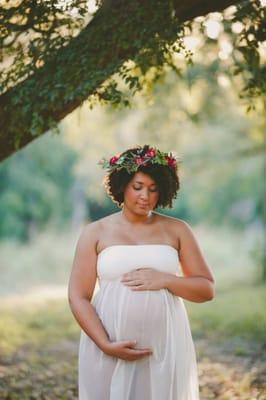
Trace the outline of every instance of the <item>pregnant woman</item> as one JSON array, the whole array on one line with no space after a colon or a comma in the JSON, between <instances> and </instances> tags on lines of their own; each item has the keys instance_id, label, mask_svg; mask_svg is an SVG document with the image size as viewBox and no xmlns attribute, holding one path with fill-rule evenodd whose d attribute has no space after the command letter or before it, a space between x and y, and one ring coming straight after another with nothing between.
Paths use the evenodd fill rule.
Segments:
<instances>
[{"instance_id":1,"label":"pregnant woman","mask_svg":"<svg viewBox=\"0 0 266 400\"><path fill-rule=\"evenodd\" d=\"M183 299L195 302L203 302L211 300L214 295L214 278L201 252L190 226L182 220L166 216L154 211L158 206L172 208L172 200L176 198L179 187L178 166L176 158L170 153L165 153L156 148L147 145L129 149L109 160L102 159L100 163L108 171L104 181L107 192L115 203L122 209L118 212L86 225L82 232L77 245L69 285L69 301L71 309L81 328L79 356L79 400L199 400L198 380L196 356L188 318ZM97 277L99 284L99 289L93 297Z\"/></svg>"}]
</instances>

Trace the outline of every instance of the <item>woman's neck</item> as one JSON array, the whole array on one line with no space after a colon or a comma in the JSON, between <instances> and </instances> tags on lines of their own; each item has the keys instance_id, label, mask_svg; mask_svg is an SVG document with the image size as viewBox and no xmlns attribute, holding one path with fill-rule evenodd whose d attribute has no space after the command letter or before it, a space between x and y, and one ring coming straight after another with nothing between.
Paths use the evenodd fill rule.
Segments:
<instances>
[{"instance_id":1,"label":"woman's neck","mask_svg":"<svg viewBox=\"0 0 266 400\"><path fill-rule=\"evenodd\" d=\"M141 224L146 225L152 223L154 220L155 216L152 210L150 210L147 214L143 215L140 215L132 212L125 207L123 207L123 208L120 215L121 215L122 220L130 224Z\"/></svg>"}]
</instances>

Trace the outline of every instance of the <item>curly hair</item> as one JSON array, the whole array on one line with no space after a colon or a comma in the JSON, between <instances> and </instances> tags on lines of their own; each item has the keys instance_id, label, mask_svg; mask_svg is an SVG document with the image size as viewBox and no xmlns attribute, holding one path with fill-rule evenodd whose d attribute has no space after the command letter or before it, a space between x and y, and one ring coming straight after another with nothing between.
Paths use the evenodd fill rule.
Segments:
<instances>
[{"instance_id":1,"label":"curly hair","mask_svg":"<svg viewBox=\"0 0 266 400\"><path fill-rule=\"evenodd\" d=\"M173 199L177 198L177 193L180 187L179 177L176 169L171 168L167 165L152 164L148 164L144 166L139 166L137 172L142 172L150 176L155 182L159 190L159 198L156 207L169 208L173 208ZM132 179L136 172L129 173L125 168L113 171L105 176L103 183L106 191L114 203L121 207L124 201L124 191L127 185ZM125 150L121 155L127 154L129 152L134 152L140 149L138 147ZM146 150L146 144L143 149Z\"/></svg>"}]
</instances>

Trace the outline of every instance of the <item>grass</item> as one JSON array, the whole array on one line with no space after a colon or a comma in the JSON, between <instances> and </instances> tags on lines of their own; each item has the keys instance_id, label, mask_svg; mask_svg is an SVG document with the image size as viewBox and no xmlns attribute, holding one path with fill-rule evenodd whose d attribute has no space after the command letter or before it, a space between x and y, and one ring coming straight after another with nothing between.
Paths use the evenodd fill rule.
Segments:
<instances>
[{"instance_id":1,"label":"grass","mask_svg":"<svg viewBox=\"0 0 266 400\"><path fill-rule=\"evenodd\" d=\"M261 358L265 341L266 321L264 309L265 299L265 287L254 286L250 285L236 288L232 291L220 291L212 302L200 304L186 303L198 357L198 364L201 400L262 400L266 400L265 373L265 359ZM34 305L25 303L20 306L13 304L0 307L0 376L0 399L18 400L40 399L49 400L77 400L77 362L79 329L70 312L66 300L51 300L44 303Z\"/></svg>"},{"instance_id":2,"label":"grass","mask_svg":"<svg viewBox=\"0 0 266 400\"><path fill-rule=\"evenodd\" d=\"M228 338L237 337L263 344L266 340L265 336L266 328L266 315L265 311L266 297L266 286L245 285L229 291L218 291L214 300L206 303L193 303L186 301L186 306L189 316L194 339L204 338L215 341L225 340ZM42 346L46 344L53 344L61 340L78 340L79 328L70 311L66 300L51 300L41 304L20 304L0 306L0 351L5 352L13 352L18 348L29 343L34 346Z\"/></svg>"},{"instance_id":3,"label":"grass","mask_svg":"<svg viewBox=\"0 0 266 400\"><path fill-rule=\"evenodd\" d=\"M15 351L19 348L28 344L32 346L41 347L47 345L52 345L62 340L77 340L79 329L77 324L73 318L66 301L57 300L55 301L49 301L44 304L18 306L0 307L0 349L2 353L11 353Z\"/></svg>"},{"instance_id":4,"label":"grass","mask_svg":"<svg viewBox=\"0 0 266 400\"><path fill-rule=\"evenodd\" d=\"M196 337L203 337L216 340L220 338L230 338L233 336L238 336L245 339L266 343L266 314L265 310L266 298L266 285L257 285L253 284L249 285L247 283L243 285L239 285L228 290L217 290L215 298L210 302L198 304L186 302L186 306L191 320L192 328L193 332Z\"/></svg>"},{"instance_id":5,"label":"grass","mask_svg":"<svg viewBox=\"0 0 266 400\"><path fill-rule=\"evenodd\" d=\"M0 289L0 296L6 296L14 293L24 295L26 291L36 286L45 285L66 284L70 272L74 250L79 233L79 231L74 232L70 230L65 233L61 233L53 231L46 231L38 233L30 243L18 243L7 240L0 242L0 252L1 256L0 263L0 274L1 278Z\"/></svg>"}]
</instances>

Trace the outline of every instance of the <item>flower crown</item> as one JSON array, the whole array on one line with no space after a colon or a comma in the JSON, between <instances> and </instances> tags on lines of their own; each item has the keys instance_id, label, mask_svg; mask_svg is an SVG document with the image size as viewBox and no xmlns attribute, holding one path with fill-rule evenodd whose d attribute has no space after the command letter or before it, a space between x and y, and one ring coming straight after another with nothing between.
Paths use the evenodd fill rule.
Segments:
<instances>
[{"instance_id":1,"label":"flower crown","mask_svg":"<svg viewBox=\"0 0 266 400\"><path fill-rule=\"evenodd\" d=\"M109 160L102 158L98 164L102 166L103 169L107 169L108 173L125 168L128 173L136 172L140 166L145 166L148 164L155 164L167 166L177 171L179 161L178 161L177 157L173 156L172 152L167 153L163 152L156 148L145 145L144 146L127 152L112 156Z\"/></svg>"}]
</instances>

